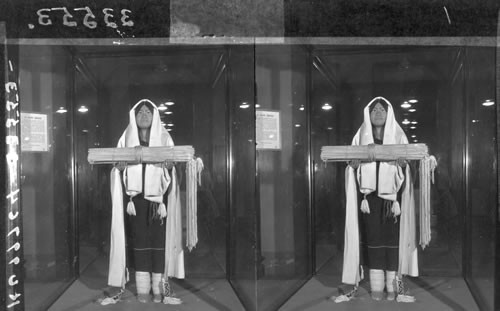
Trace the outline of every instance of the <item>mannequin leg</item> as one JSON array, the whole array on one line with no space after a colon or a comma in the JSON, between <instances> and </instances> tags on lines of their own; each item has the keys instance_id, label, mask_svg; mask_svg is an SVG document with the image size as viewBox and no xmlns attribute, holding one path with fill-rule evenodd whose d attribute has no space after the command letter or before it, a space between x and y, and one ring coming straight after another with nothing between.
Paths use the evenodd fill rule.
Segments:
<instances>
[{"instance_id":1,"label":"mannequin leg","mask_svg":"<svg viewBox=\"0 0 500 311\"><path fill-rule=\"evenodd\" d=\"M386 271L386 282L387 296L387 300L389 300L391 301L395 299L395 290L394 288L396 271Z\"/></svg>"},{"instance_id":2,"label":"mannequin leg","mask_svg":"<svg viewBox=\"0 0 500 311\"><path fill-rule=\"evenodd\" d=\"M381 300L383 297L383 292L385 284L384 283L384 272L383 270L375 269L370 269L369 271L370 277L370 281L371 295L372 299L377 300Z\"/></svg>"},{"instance_id":3,"label":"mannequin leg","mask_svg":"<svg viewBox=\"0 0 500 311\"><path fill-rule=\"evenodd\" d=\"M152 273L152 284L153 298L153 302L158 303L159 303L162 301L161 290L162 274L160 273Z\"/></svg>"},{"instance_id":4,"label":"mannequin leg","mask_svg":"<svg viewBox=\"0 0 500 311\"><path fill-rule=\"evenodd\" d=\"M137 294L137 296L139 301L144 303L148 302L151 288L151 276L149 272L137 271L135 273L136 280Z\"/></svg>"}]
</instances>

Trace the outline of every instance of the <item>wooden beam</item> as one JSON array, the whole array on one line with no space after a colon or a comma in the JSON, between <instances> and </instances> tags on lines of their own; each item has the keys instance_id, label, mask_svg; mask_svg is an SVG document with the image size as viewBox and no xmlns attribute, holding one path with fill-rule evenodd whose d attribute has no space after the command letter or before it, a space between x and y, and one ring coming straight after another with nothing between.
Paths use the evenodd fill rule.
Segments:
<instances>
[{"instance_id":1,"label":"wooden beam","mask_svg":"<svg viewBox=\"0 0 500 311\"><path fill-rule=\"evenodd\" d=\"M370 161L393 161L401 158L407 160L420 160L429 156L427 144L404 144L382 145L372 144L359 146L352 145L344 146L322 146L320 158L326 162L331 162L355 160Z\"/></svg>"},{"instance_id":2,"label":"wooden beam","mask_svg":"<svg viewBox=\"0 0 500 311\"><path fill-rule=\"evenodd\" d=\"M194 147L186 145L184 146L180 146L144 147L139 146L130 148L89 148L88 161L91 164L111 164L119 162L126 162L127 164L148 163L177 162L187 162L194 159Z\"/></svg>"}]
</instances>

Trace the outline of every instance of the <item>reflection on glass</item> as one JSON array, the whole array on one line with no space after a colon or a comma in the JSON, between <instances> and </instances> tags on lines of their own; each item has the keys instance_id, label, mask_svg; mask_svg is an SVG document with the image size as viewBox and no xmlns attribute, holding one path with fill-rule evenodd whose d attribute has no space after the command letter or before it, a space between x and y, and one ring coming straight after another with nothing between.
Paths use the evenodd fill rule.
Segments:
<instances>
[{"instance_id":1,"label":"reflection on glass","mask_svg":"<svg viewBox=\"0 0 500 311\"><path fill-rule=\"evenodd\" d=\"M20 70L20 105L21 113L31 113L47 119L47 126L25 122L21 132L24 142L21 149L21 186L24 236L25 302L25 310L44 310L64 289L74 276L73 246L71 220L72 215L71 160L70 122L68 113L56 113L60 108L67 109L67 100L70 96L71 80L65 78L66 70L70 60L70 55L63 47L55 47L21 46L19 64ZM37 135L48 135L48 145L44 147L30 143L37 140Z\"/></svg>"},{"instance_id":2,"label":"reflection on glass","mask_svg":"<svg viewBox=\"0 0 500 311\"><path fill-rule=\"evenodd\" d=\"M312 146L311 155L314 162L314 197L315 263L316 271L326 267L330 274L338 276L342 268L342 252L344 232L345 207L343 176L343 165L331 163L325 166L320 157L321 146L341 145L351 143L346 136L342 141L340 135L343 127L348 126L346 118L341 118L342 114L347 114L348 105L343 105L337 85L340 81L336 80L338 67L318 61L311 72L310 110L311 114L311 142ZM325 101L334 103L336 108L326 111L321 107ZM321 70L325 68L318 65L328 66L329 70ZM328 73L333 72L334 76Z\"/></svg>"},{"instance_id":3,"label":"reflection on glass","mask_svg":"<svg viewBox=\"0 0 500 311\"><path fill-rule=\"evenodd\" d=\"M98 94L97 83L91 75L80 68L74 68L74 106L78 112L74 114L74 136L77 185L77 202L79 238L79 271L83 272L98 256L104 253L103 247L107 241L109 234L109 228L108 224L110 217L106 202L110 202L109 191L99 191L99 189L105 189L108 182L108 167L92 166L87 162L88 148L100 148L101 129L98 125L102 119L98 114Z\"/></svg>"},{"instance_id":4,"label":"reflection on glass","mask_svg":"<svg viewBox=\"0 0 500 311\"><path fill-rule=\"evenodd\" d=\"M257 186L259 197L258 241L257 290L258 310L274 310L302 285L310 274L309 222L308 143L307 114L300 111L306 101L306 53L294 47L273 47L259 46L256 50L256 65L257 101L261 104L260 111L275 111L280 125L273 126L270 121L257 123L257 131L264 131L272 129L279 131L279 142L257 150ZM326 102L322 109L328 110L332 107Z\"/></svg>"},{"instance_id":5,"label":"reflection on glass","mask_svg":"<svg viewBox=\"0 0 500 311\"><path fill-rule=\"evenodd\" d=\"M204 82L200 81L191 86L192 93L190 101L192 108L192 144L196 151L196 156L202 158L204 163L204 169L201 176L201 182L198 186L198 235L199 239L197 247L187 258L188 277L225 278L226 274L226 242L227 202L227 170L226 163L227 145L227 134L226 97L227 87L225 75L216 80L209 80L208 76L213 73L213 65L202 67L208 83L212 83L209 89L204 86ZM177 135L186 120L181 118L182 114L177 112L166 125L174 130L170 132ZM171 101L166 103L171 110L180 109L178 102L182 100L182 96L176 97L176 103ZM212 63L219 54L211 54L210 63ZM188 140L184 137L184 144L189 144ZM205 53L205 58L209 57ZM207 59L202 59L207 63Z\"/></svg>"},{"instance_id":6,"label":"reflection on glass","mask_svg":"<svg viewBox=\"0 0 500 311\"><path fill-rule=\"evenodd\" d=\"M496 117L495 104L493 100L483 100L487 98L493 98L495 93L495 48L469 48L467 63L469 69L464 79L468 90L467 103L467 120L468 126L467 137L468 141L467 156L468 188L467 193L468 197L467 238L467 278L475 295L479 298L480 308L486 310L494 310L495 239L497 196L497 186Z\"/></svg>"},{"instance_id":7,"label":"reflection on glass","mask_svg":"<svg viewBox=\"0 0 500 311\"><path fill-rule=\"evenodd\" d=\"M253 47L239 46L232 49L229 59L229 94L228 103L230 126L230 146L228 164L230 172L230 190L229 247L229 279L236 292L246 309L256 310L256 276L257 272L256 235L255 186L255 110L251 108L243 109L238 106L254 96L254 59Z\"/></svg>"}]
</instances>

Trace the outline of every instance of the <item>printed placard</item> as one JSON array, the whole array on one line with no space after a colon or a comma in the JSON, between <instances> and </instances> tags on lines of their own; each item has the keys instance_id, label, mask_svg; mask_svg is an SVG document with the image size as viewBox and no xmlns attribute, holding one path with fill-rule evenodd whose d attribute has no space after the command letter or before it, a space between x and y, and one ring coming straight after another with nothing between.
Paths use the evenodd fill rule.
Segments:
<instances>
[{"instance_id":1,"label":"printed placard","mask_svg":"<svg viewBox=\"0 0 500 311\"><path fill-rule=\"evenodd\" d=\"M27 113L21 113L21 152L44 152L48 151L48 137L47 118L47 114Z\"/></svg>"},{"instance_id":2,"label":"printed placard","mask_svg":"<svg viewBox=\"0 0 500 311\"><path fill-rule=\"evenodd\" d=\"M261 150L265 149L274 150L281 150L281 139L280 116L280 111L258 110L256 112L256 148Z\"/></svg>"}]
</instances>

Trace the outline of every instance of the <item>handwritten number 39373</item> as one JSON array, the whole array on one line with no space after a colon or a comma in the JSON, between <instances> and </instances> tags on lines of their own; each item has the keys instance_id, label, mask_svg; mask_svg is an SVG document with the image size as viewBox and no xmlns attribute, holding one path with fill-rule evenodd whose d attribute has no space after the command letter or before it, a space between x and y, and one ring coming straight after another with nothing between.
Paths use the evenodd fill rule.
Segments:
<instances>
[{"instance_id":1,"label":"handwritten number 39373","mask_svg":"<svg viewBox=\"0 0 500 311\"><path fill-rule=\"evenodd\" d=\"M73 15L70 13L66 7L57 7L52 9L47 8L41 9L37 11L38 19L38 24L45 26L52 25L52 21L50 17L49 13L55 11L61 11L64 13L63 18L63 25L70 27L76 27L77 23L74 19ZM86 14L83 19L83 25L91 29L97 28L97 23L95 16L89 7L85 7L81 8L74 8L73 11L86 11ZM104 8L102 11L104 15L104 22L107 27L116 28L118 27L117 23L113 20L115 19L114 10L110 8ZM119 14L120 21L122 26L132 27L135 23L131 20L129 15L131 11L127 9L122 9Z\"/></svg>"}]
</instances>

